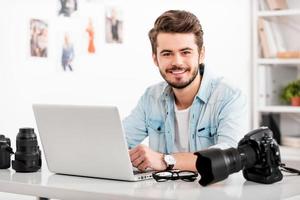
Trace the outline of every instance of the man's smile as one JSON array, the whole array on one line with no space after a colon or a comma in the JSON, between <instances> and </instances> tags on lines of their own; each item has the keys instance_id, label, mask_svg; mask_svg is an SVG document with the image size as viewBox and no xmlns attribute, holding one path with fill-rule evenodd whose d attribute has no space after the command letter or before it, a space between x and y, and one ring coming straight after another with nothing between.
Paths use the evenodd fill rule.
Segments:
<instances>
[{"instance_id":1,"label":"man's smile","mask_svg":"<svg viewBox=\"0 0 300 200\"><path fill-rule=\"evenodd\" d=\"M181 68L177 68L175 69L171 69L167 70L167 74L168 73L172 75L177 77L182 75L186 73L184 72L187 72L187 69Z\"/></svg>"}]
</instances>

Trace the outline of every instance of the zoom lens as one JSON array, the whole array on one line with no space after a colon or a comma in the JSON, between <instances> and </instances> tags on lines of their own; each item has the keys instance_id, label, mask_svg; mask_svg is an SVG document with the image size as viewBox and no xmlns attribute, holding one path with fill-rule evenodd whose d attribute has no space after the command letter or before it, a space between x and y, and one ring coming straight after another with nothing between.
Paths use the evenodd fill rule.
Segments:
<instances>
[{"instance_id":1,"label":"zoom lens","mask_svg":"<svg viewBox=\"0 0 300 200\"><path fill-rule=\"evenodd\" d=\"M240 170L242 166L241 161L239 154L237 150L233 148L230 148L226 150L212 148L194 153L198 156L196 163L196 167L201 176L199 183L204 186L213 183L223 180L228 177L229 174L236 172Z\"/></svg>"},{"instance_id":2,"label":"zoom lens","mask_svg":"<svg viewBox=\"0 0 300 200\"><path fill-rule=\"evenodd\" d=\"M15 159L12 163L12 168L18 172L34 172L40 169L41 167L41 152L39 148L36 135L33 128L20 128L16 140L16 146Z\"/></svg>"},{"instance_id":3,"label":"zoom lens","mask_svg":"<svg viewBox=\"0 0 300 200\"><path fill-rule=\"evenodd\" d=\"M227 178L231 174L239 171L245 167L245 166L249 167L253 166L256 160L256 155L254 151L251 147L247 145L243 145L237 149L231 148L224 150L213 148L201 151L195 153L198 157L196 163L196 167L201 176L199 183L204 186L221 181Z\"/></svg>"}]
</instances>

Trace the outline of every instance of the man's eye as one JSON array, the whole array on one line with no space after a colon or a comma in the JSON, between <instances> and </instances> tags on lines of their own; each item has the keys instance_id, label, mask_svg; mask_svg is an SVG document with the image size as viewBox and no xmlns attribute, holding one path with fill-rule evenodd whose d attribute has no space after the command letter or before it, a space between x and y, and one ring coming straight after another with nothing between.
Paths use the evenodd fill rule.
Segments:
<instances>
[{"instance_id":1,"label":"man's eye","mask_svg":"<svg viewBox=\"0 0 300 200\"><path fill-rule=\"evenodd\" d=\"M186 55L191 53L192 52L186 51L184 51L183 54Z\"/></svg>"},{"instance_id":2,"label":"man's eye","mask_svg":"<svg viewBox=\"0 0 300 200\"><path fill-rule=\"evenodd\" d=\"M168 53L163 53L162 56L170 56L172 54Z\"/></svg>"}]
</instances>

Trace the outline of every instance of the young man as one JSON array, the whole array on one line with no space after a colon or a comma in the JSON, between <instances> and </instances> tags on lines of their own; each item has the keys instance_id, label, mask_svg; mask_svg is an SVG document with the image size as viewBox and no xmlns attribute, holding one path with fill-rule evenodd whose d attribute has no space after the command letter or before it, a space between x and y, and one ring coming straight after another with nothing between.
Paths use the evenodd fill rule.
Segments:
<instances>
[{"instance_id":1,"label":"young man","mask_svg":"<svg viewBox=\"0 0 300 200\"><path fill-rule=\"evenodd\" d=\"M189 12L176 10L171 10L162 14L155 22L154 27L150 30L149 35L152 47L152 57L161 74L165 81L156 85L149 87L139 101L137 106L127 118L123 120L127 141L130 149L129 153L133 165L142 171L148 168L156 170L175 169L196 171L195 163L196 157L193 152L210 147L223 148L236 147L238 142L245 134L246 114L246 100L240 91L229 86L219 78L212 76L207 68L204 69L204 60L203 33L202 28L196 16ZM149 147L139 144L149 135Z\"/></svg>"}]
</instances>

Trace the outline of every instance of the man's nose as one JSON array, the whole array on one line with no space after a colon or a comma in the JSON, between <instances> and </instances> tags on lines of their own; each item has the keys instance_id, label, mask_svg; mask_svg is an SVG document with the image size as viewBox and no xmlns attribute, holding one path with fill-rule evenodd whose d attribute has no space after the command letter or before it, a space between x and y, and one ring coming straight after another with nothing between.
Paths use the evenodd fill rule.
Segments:
<instances>
[{"instance_id":1,"label":"man's nose","mask_svg":"<svg viewBox=\"0 0 300 200\"><path fill-rule=\"evenodd\" d=\"M179 54L175 54L172 59L172 65L175 66L181 66L183 63L183 59L181 55Z\"/></svg>"}]
</instances>

